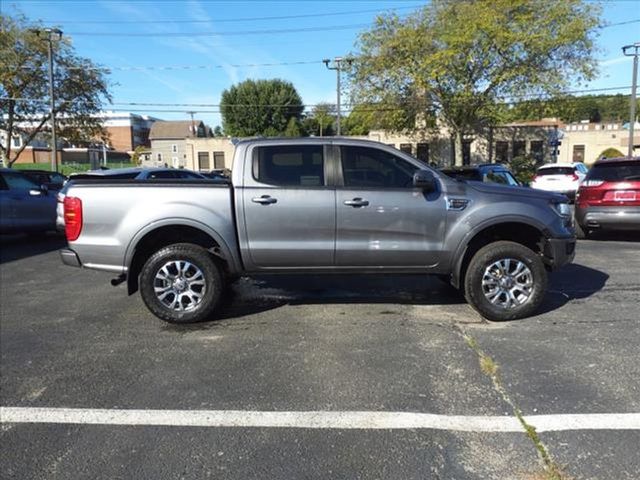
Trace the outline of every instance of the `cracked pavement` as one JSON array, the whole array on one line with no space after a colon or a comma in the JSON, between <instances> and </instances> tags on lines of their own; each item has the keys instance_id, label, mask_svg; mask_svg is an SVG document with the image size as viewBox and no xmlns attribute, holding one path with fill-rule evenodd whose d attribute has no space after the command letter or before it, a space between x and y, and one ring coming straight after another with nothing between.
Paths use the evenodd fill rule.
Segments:
<instances>
[{"instance_id":1,"label":"cracked pavement","mask_svg":"<svg viewBox=\"0 0 640 480\"><path fill-rule=\"evenodd\" d=\"M525 415L569 413L640 413L639 308L640 239L620 236L579 242L574 264L551 275L550 289L541 313L533 318L505 323L485 323L451 288L434 279L415 276L356 277L313 277L291 276L240 280L234 287L217 321L182 327L165 324L148 313L138 296L127 297L123 287L111 288L108 274L64 267L58 260L59 239L0 238L0 404L4 406L166 409L400 411L455 415L513 415L513 409L480 368L477 354L458 333L460 328L497 364L504 391ZM0 434L1 478L245 478L355 478L538 479L543 469L533 442L523 433L469 433L428 430L304 430L269 428L207 428L91 425L3 424ZM545 432L539 436L555 462L572 478L632 480L640 470L640 431L613 431Z\"/></svg>"}]
</instances>

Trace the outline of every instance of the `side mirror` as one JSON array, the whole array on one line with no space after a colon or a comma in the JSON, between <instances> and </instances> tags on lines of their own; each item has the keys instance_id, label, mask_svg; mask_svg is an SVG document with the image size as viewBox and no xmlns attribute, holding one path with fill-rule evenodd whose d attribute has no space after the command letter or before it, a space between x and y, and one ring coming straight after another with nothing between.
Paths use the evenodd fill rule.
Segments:
<instances>
[{"instance_id":1,"label":"side mirror","mask_svg":"<svg viewBox=\"0 0 640 480\"><path fill-rule=\"evenodd\" d=\"M436 190L436 180L434 176L430 171L426 170L419 170L414 173L413 180L413 187L420 188L427 192L431 192Z\"/></svg>"}]
</instances>

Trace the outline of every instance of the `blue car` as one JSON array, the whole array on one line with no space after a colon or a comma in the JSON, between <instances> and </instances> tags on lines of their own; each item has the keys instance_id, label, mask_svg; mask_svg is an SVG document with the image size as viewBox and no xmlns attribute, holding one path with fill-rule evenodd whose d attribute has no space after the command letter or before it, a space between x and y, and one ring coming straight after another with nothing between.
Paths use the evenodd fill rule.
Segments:
<instances>
[{"instance_id":1,"label":"blue car","mask_svg":"<svg viewBox=\"0 0 640 480\"><path fill-rule=\"evenodd\" d=\"M56 196L49 192L47 188L39 185L20 172L15 170L2 168L0 172L0 233L31 233L51 231L55 231L56 211Z\"/></svg>"}]
</instances>

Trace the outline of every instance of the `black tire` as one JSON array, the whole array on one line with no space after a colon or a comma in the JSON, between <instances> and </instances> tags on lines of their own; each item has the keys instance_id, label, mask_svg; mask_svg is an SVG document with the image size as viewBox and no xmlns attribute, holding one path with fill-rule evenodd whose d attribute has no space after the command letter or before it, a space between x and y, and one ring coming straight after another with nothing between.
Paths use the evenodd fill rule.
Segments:
<instances>
[{"instance_id":1,"label":"black tire","mask_svg":"<svg viewBox=\"0 0 640 480\"><path fill-rule=\"evenodd\" d=\"M214 312L220 301L224 289L223 274L217 262L212 254L202 247L187 243L178 243L163 248L151 256L142 267L139 284L142 298L148 309L159 318L170 323L186 324L211 319ZM165 304L158 296L155 290L156 286L170 291L165 298L167 303L172 302L176 307ZM160 274L163 267L167 267L162 274L167 280L160 279ZM186 269L186 264L173 262L188 262L193 266ZM183 267L185 272L176 270L176 265ZM199 299L192 301L197 295L201 295ZM171 275L164 275L165 271ZM166 286L171 283L175 286Z\"/></svg>"},{"instance_id":2,"label":"black tire","mask_svg":"<svg viewBox=\"0 0 640 480\"><path fill-rule=\"evenodd\" d=\"M591 231L587 229L582 227L577 221L575 221L575 225L576 237L579 239L587 239L591 236Z\"/></svg>"},{"instance_id":3,"label":"black tire","mask_svg":"<svg viewBox=\"0 0 640 480\"><path fill-rule=\"evenodd\" d=\"M469 264L464 281L466 301L486 319L494 321L504 321L522 318L532 315L537 311L543 301L546 292L548 280L545 268L540 256L530 249L520 244L509 241L497 241L482 248L474 255ZM505 288L510 291L514 299L513 303L508 306L492 303L486 295L490 296L499 291L505 292L495 274L499 270L489 268L498 262L509 260L507 264L507 270L511 267L511 273L515 273L519 261L528 271L515 276L499 274L505 277ZM495 290L485 292L483 284L486 271L488 280L496 284ZM504 303L510 302L508 293L501 293L492 298L499 300L504 299ZM522 282L523 289L519 290L516 284L518 280ZM527 279L531 282L531 288L524 286ZM519 292L516 299L514 291ZM510 261L515 259L516 263Z\"/></svg>"}]
</instances>

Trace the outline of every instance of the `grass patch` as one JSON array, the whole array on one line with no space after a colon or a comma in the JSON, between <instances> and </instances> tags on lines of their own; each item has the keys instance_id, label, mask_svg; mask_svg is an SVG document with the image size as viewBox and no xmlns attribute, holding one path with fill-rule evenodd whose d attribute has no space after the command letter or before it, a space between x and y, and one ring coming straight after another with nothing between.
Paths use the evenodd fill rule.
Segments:
<instances>
[{"instance_id":1,"label":"grass patch","mask_svg":"<svg viewBox=\"0 0 640 480\"><path fill-rule=\"evenodd\" d=\"M58 171L64 175L69 175L73 173L81 173L90 170L90 164L70 163L58 164ZM11 167L17 170L44 170L51 171L51 165L50 161L45 163L16 163ZM111 169L120 168L126 168L135 167L135 164L127 162L108 162L107 167Z\"/></svg>"},{"instance_id":2,"label":"grass patch","mask_svg":"<svg viewBox=\"0 0 640 480\"><path fill-rule=\"evenodd\" d=\"M544 480L571 480L554 461L547 448L541 440L534 426L527 422L521 410L515 403L508 394L499 375L499 365L487 354L481 349L475 339L463 331L460 327L456 326L456 328L470 348L477 354L480 368L483 373L491 379L495 389L503 399L512 409L514 414L522 426L525 433L534 445L542 464L544 471L540 477L532 477Z\"/></svg>"}]
</instances>

